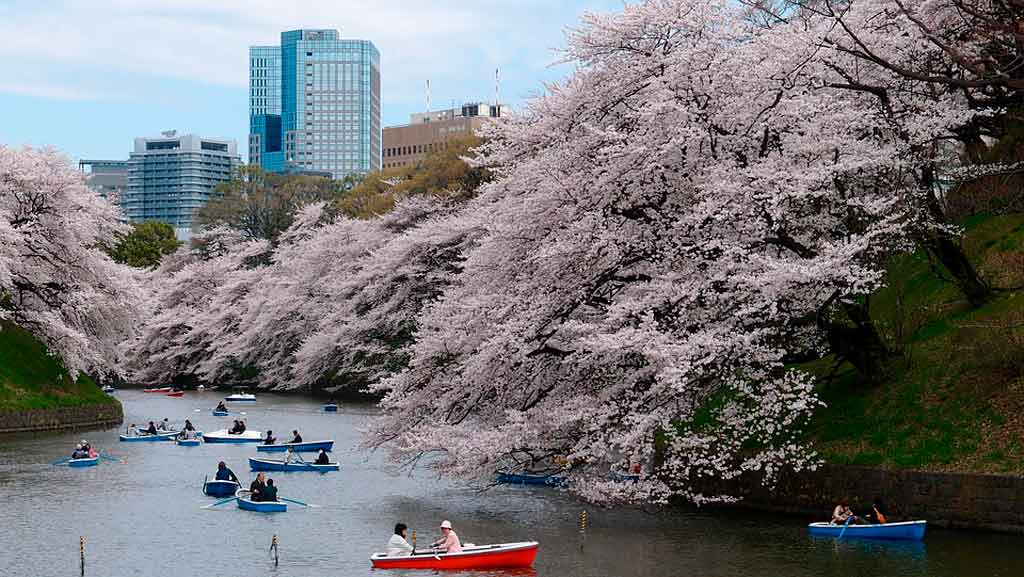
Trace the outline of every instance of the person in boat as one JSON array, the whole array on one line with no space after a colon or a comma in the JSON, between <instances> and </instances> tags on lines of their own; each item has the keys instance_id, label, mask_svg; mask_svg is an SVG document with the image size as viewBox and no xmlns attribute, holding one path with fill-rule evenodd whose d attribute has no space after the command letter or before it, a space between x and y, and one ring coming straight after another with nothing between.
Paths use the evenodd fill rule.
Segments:
<instances>
[{"instance_id":1,"label":"person in boat","mask_svg":"<svg viewBox=\"0 0 1024 577\"><path fill-rule=\"evenodd\" d=\"M271 502L275 502L278 500L277 495L277 488L274 484L273 479L268 479L265 487L262 492L260 501Z\"/></svg>"},{"instance_id":2,"label":"person in boat","mask_svg":"<svg viewBox=\"0 0 1024 577\"><path fill-rule=\"evenodd\" d=\"M79 459L88 457L88 453L84 451L82 445L78 444L73 452L71 456L72 459Z\"/></svg>"},{"instance_id":3,"label":"person in boat","mask_svg":"<svg viewBox=\"0 0 1024 577\"><path fill-rule=\"evenodd\" d=\"M267 445L272 445L276 442L276 438L273 435L272 430L267 430L263 443Z\"/></svg>"},{"instance_id":4,"label":"person in boat","mask_svg":"<svg viewBox=\"0 0 1024 577\"><path fill-rule=\"evenodd\" d=\"M228 410L225 404L224 405L224 401L220 401L217 406L215 410L219 412L228 412Z\"/></svg>"},{"instance_id":5,"label":"person in boat","mask_svg":"<svg viewBox=\"0 0 1024 577\"><path fill-rule=\"evenodd\" d=\"M263 500L263 494L266 488L265 476L264 473L260 472L250 485L250 500L257 502Z\"/></svg>"},{"instance_id":6,"label":"person in boat","mask_svg":"<svg viewBox=\"0 0 1024 577\"><path fill-rule=\"evenodd\" d=\"M238 421L239 430L239 434L245 433L246 431L246 425L243 419Z\"/></svg>"},{"instance_id":7,"label":"person in boat","mask_svg":"<svg viewBox=\"0 0 1024 577\"><path fill-rule=\"evenodd\" d=\"M150 435L154 435L158 434L158 432L154 422L150 420L146 433Z\"/></svg>"},{"instance_id":8,"label":"person in boat","mask_svg":"<svg viewBox=\"0 0 1024 577\"><path fill-rule=\"evenodd\" d=\"M294 455L293 448L289 447L286 452L284 459L284 462L286 465L291 463L293 459Z\"/></svg>"},{"instance_id":9,"label":"person in boat","mask_svg":"<svg viewBox=\"0 0 1024 577\"><path fill-rule=\"evenodd\" d=\"M450 521L444 519L440 526L443 536L441 539L432 543L432 547L443 551L446 553L457 553L462 552L462 546L459 537L453 529Z\"/></svg>"},{"instance_id":10,"label":"person in boat","mask_svg":"<svg viewBox=\"0 0 1024 577\"><path fill-rule=\"evenodd\" d=\"M413 554L414 548L410 545L406 539L407 526L403 523L397 523L394 529L394 533L391 537L387 545L387 556L392 557L408 556Z\"/></svg>"},{"instance_id":11,"label":"person in boat","mask_svg":"<svg viewBox=\"0 0 1024 577\"><path fill-rule=\"evenodd\" d=\"M240 434L244 431L244 427L239 420L234 420L233 427L227 432L230 434Z\"/></svg>"},{"instance_id":12,"label":"person in boat","mask_svg":"<svg viewBox=\"0 0 1024 577\"><path fill-rule=\"evenodd\" d=\"M856 522L856 517L848 504L848 499L844 497L835 508L832 516L831 523L837 525L844 525L848 522Z\"/></svg>"},{"instance_id":13,"label":"person in boat","mask_svg":"<svg viewBox=\"0 0 1024 577\"><path fill-rule=\"evenodd\" d=\"M185 432L186 431L190 431L194 432L195 430L194 426L191 422L190 420L186 419L184 427Z\"/></svg>"},{"instance_id":14,"label":"person in boat","mask_svg":"<svg viewBox=\"0 0 1024 577\"><path fill-rule=\"evenodd\" d=\"M316 459L315 464L322 465L326 465L330 463L329 458L325 450L321 448Z\"/></svg>"},{"instance_id":15,"label":"person in boat","mask_svg":"<svg viewBox=\"0 0 1024 577\"><path fill-rule=\"evenodd\" d=\"M86 440L82 440L82 447L88 458L93 458L97 456L96 451L92 448L90 443Z\"/></svg>"},{"instance_id":16,"label":"person in boat","mask_svg":"<svg viewBox=\"0 0 1024 577\"><path fill-rule=\"evenodd\" d=\"M297 430L293 430L293 439L289 442L292 444L301 443L304 441L303 440L301 436Z\"/></svg>"},{"instance_id":17,"label":"person in boat","mask_svg":"<svg viewBox=\"0 0 1024 577\"><path fill-rule=\"evenodd\" d=\"M230 481L239 482L237 478L231 469L226 466L225 462L221 461L218 464L218 468L214 478L219 481Z\"/></svg>"},{"instance_id":18,"label":"person in boat","mask_svg":"<svg viewBox=\"0 0 1024 577\"><path fill-rule=\"evenodd\" d=\"M170 431L172 430L168 419L164 418L160 425L160 429L164 431Z\"/></svg>"},{"instance_id":19,"label":"person in boat","mask_svg":"<svg viewBox=\"0 0 1024 577\"><path fill-rule=\"evenodd\" d=\"M883 524L887 523L887 510L884 503L880 497L876 497L872 504L871 511L868 515L868 521L872 524Z\"/></svg>"}]
</instances>

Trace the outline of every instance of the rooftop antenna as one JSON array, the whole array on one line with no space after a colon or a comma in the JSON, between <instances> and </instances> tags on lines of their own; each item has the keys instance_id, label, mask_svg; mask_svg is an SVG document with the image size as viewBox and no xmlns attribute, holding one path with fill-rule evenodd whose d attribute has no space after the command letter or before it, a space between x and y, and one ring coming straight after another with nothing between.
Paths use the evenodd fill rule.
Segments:
<instances>
[{"instance_id":1,"label":"rooftop antenna","mask_svg":"<svg viewBox=\"0 0 1024 577\"><path fill-rule=\"evenodd\" d=\"M429 77L426 81L426 111L429 119L429 114L431 110L431 91L430 80Z\"/></svg>"},{"instance_id":2,"label":"rooftop antenna","mask_svg":"<svg viewBox=\"0 0 1024 577\"><path fill-rule=\"evenodd\" d=\"M500 83L499 68L496 67L495 72L495 82L494 105L494 112L493 116L500 116Z\"/></svg>"}]
</instances>

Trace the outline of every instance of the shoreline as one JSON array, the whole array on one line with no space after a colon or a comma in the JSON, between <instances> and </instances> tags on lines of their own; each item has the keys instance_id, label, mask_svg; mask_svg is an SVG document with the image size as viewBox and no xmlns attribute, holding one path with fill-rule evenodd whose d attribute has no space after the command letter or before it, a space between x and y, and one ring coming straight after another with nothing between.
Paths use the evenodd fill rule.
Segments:
<instances>
[{"instance_id":1,"label":"shoreline","mask_svg":"<svg viewBox=\"0 0 1024 577\"><path fill-rule=\"evenodd\" d=\"M11 435L19 433L44 432L55 432L107 428L121 424L124 419L123 407L120 402L62 407L47 409L31 409L7 411L0 412L0 435Z\"/></svg>"}]
</instances>

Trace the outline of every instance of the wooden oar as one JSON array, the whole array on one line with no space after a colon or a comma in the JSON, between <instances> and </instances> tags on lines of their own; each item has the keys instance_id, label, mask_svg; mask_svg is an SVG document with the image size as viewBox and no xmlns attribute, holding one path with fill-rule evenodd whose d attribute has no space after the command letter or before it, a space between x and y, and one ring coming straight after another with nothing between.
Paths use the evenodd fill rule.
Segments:
<instances>
[{"instance_id":1,"label":"wooden oar","mask_svg":"<svg viewBox=\"0 0 1024 577\"><path fill-rule=\"evenodd\" d=\"M122 457L116 458L102 453L98 455L101 459L105 459L110 461L117 462L124 464L128 464L126 458Z\"/></svg>"},{"instance_id":2,"label":"wooden oar","mask_svg":"<svg viewBox=\"0 0 1024 577\"><path fill-rule=\"evenodd\" d=\"M51 463L53 465L59 465L67 463L69 461L73 459L69 457L64 457L66 458L59 459Z\"/></svg>"},{"instance_id":3,"label":"wooden oar","mask_svg":"<svg viewBox=\"0 0 1024 577\"><path fill-rule=\"evenodd\" d=\"M310 508L318 508L319 506L317 505L304 503L304 502L288 498L278 497L279 500L288 502Z\"/></svg>"},{"instance_id":4,"label":"wooden oar","mask_svg":"<svg viewBox=\"0 0 1024 577\"><path fill-rule=\"evenodd\" d=\"M201 507L201 509L210 509L217 506L236 500L240 497L230 497L232 498L225 499L216 503L208 505Z\"/></svg>"},{"instance_id":5,"label":"wooden oar","mask_svg":"<svg viewBox=\"0 0 1024 577\"><path fill-rule=\"evenodd\" d=\"M839 535L837 538L837 540L841 539L843 536L852 519L853 519L853 515L849 516L844 524L844 526Z\"/></svg>"}]
</instances>

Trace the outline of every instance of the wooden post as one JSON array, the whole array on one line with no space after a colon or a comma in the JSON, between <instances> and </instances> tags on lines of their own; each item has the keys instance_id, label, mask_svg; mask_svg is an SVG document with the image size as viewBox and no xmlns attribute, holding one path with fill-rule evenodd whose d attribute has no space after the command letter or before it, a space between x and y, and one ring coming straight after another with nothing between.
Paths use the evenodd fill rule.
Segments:
<instances>
[{"instance_id":1,"label":"wooden post","mask_svg":"<svg viewBox=\"0 0 1024 577\"><path fill-rule=\"evenodd\" d=\"M80 536L80 574L84 577L85 573L85 562L84 547L85 545L84 536Z\"/></svg>"}]
</instances>

